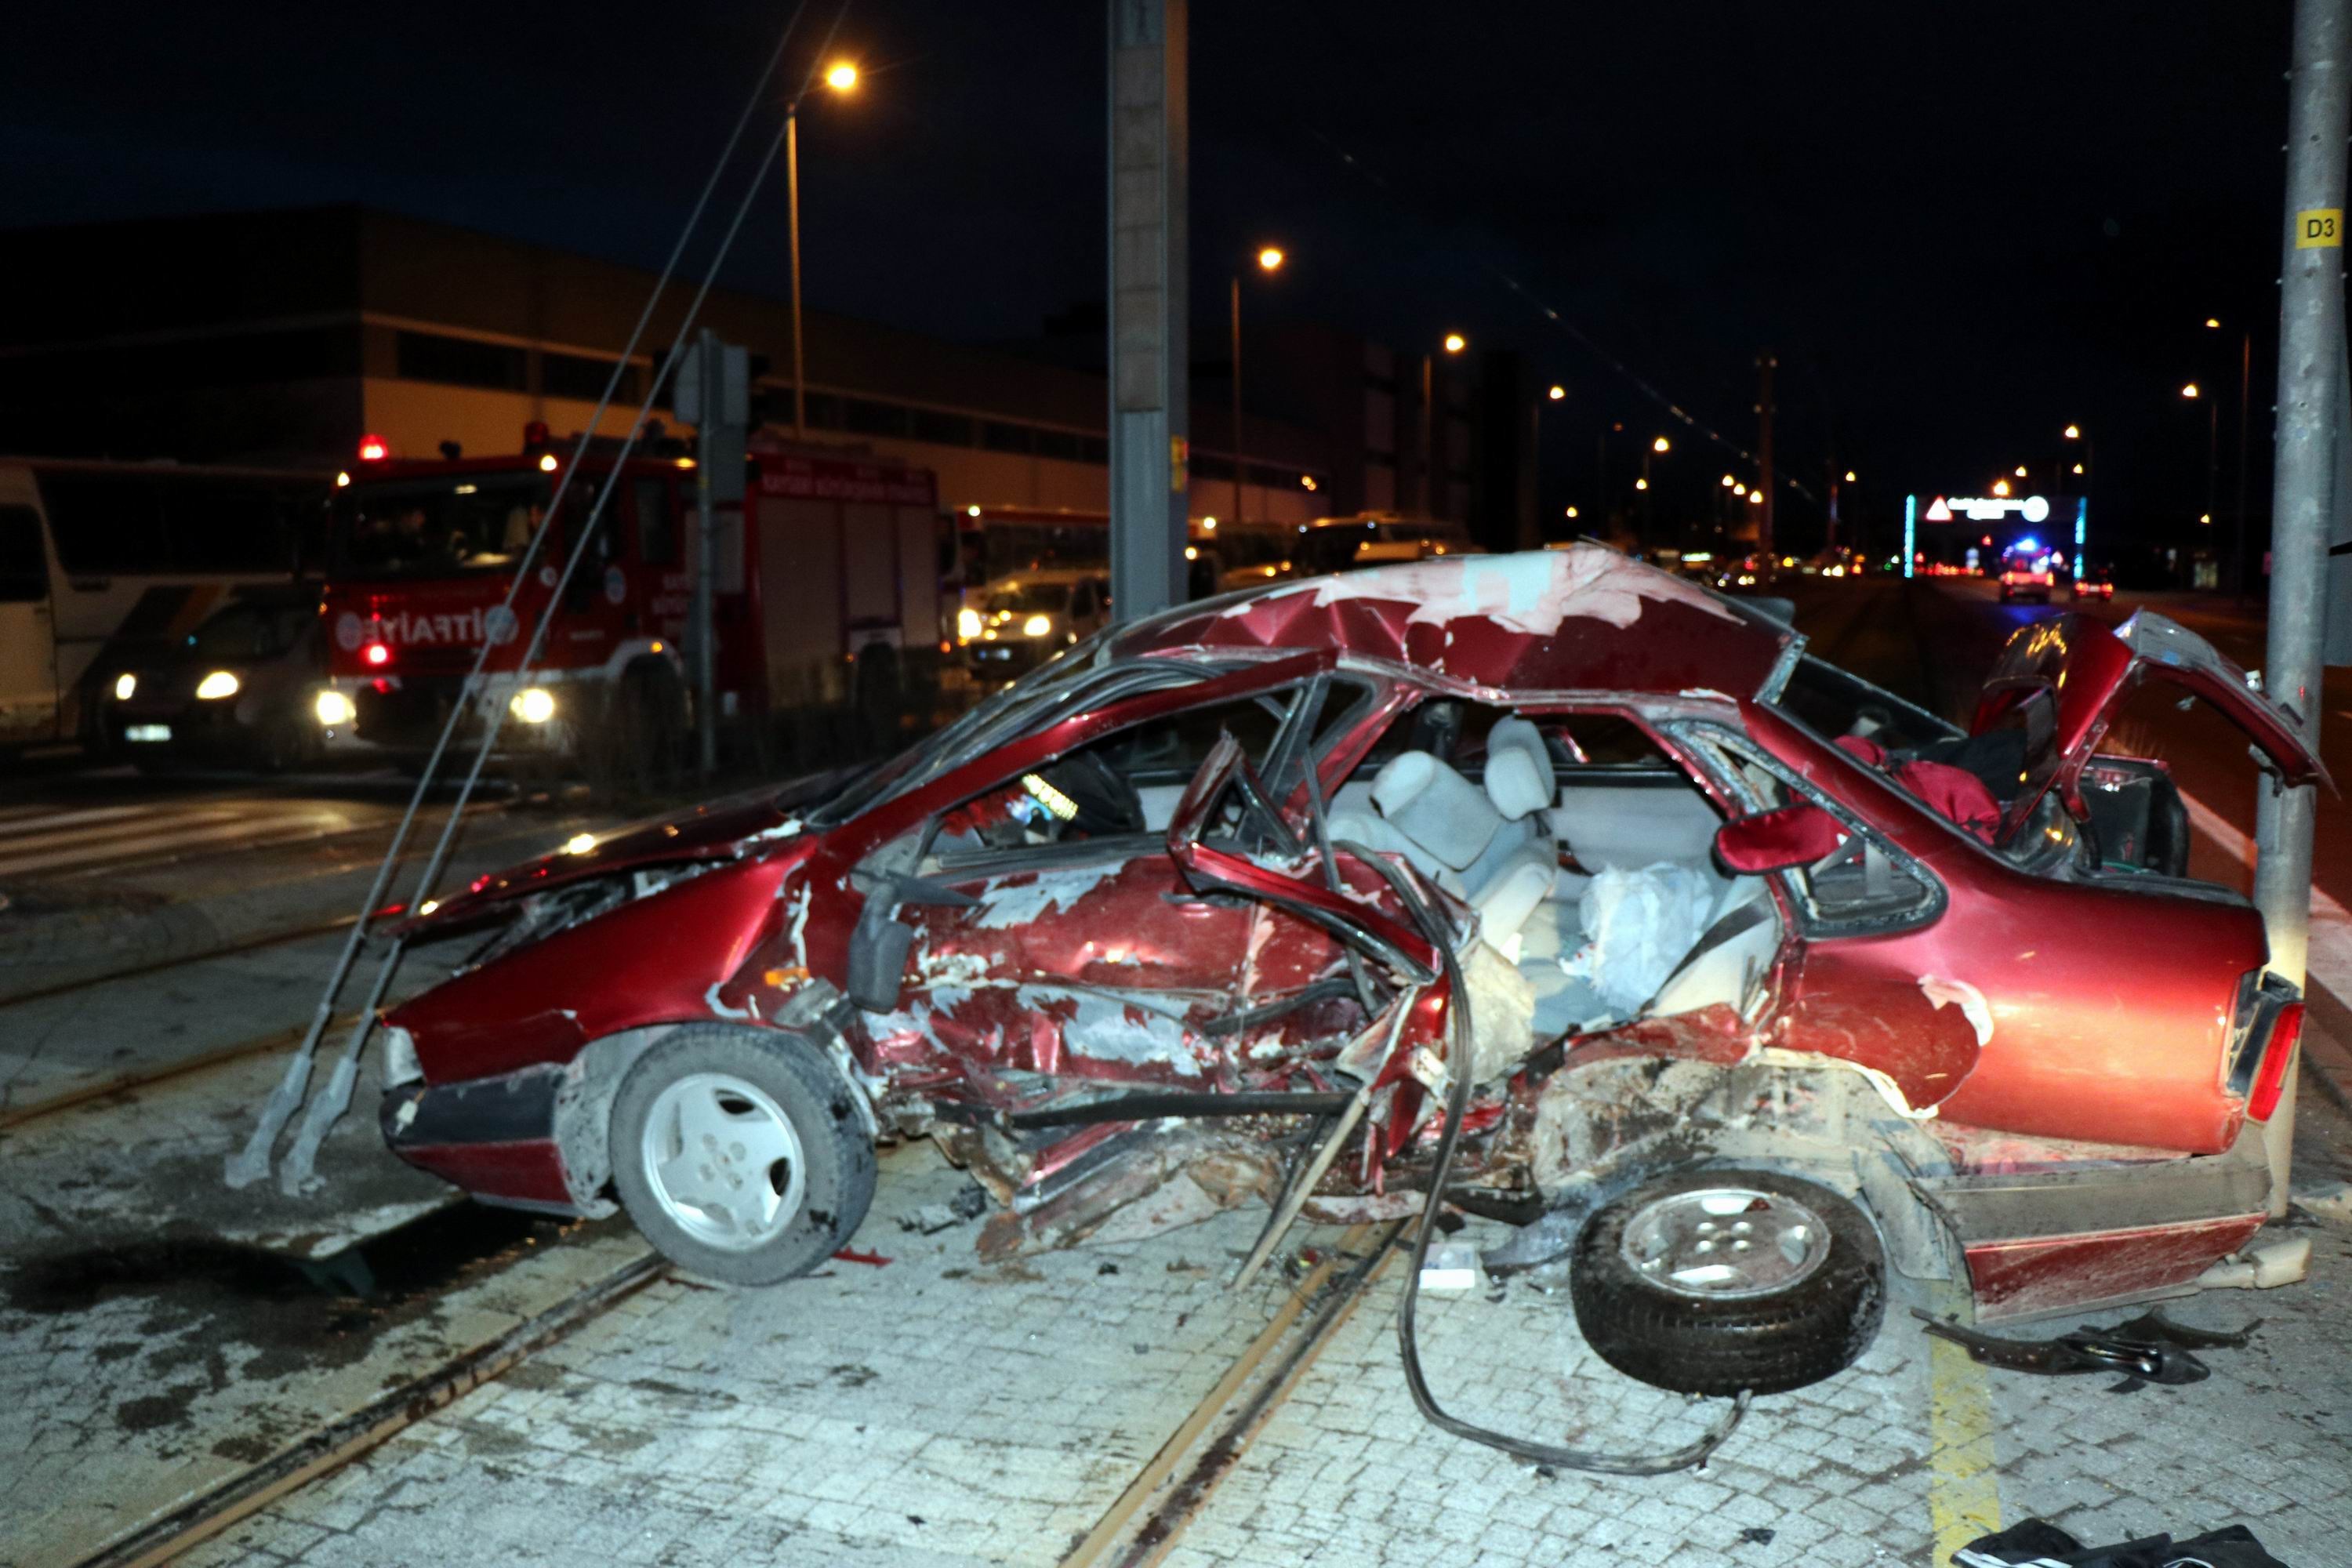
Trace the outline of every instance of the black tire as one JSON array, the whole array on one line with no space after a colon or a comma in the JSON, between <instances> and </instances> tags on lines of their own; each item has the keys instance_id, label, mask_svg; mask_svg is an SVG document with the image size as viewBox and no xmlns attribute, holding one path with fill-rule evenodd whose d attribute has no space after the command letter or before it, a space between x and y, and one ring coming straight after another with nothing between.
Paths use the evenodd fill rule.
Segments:
<instances>
[{"instance_id":1,"label":"black tire","mask_svg":"<svg viewBox=\"0 0 2352 1568\"><path fill-rule=\"evenodd\" d=\"M1779 1393L1818 1383L1852 1364L1871 1345L1884 1316L1885 1294L1883 1250L1869 1219L1849 1200L1814 1183L1770 1172L1712 1169L1655 1179L1597 1210L1578 1237L1570 1274L1570 1296L1580 1328L1592 1350L1612 1366L1639 1381L1671 1391L1710 1395ZM1710 1188L1750 1188L1792 1200L1820 1219L1830 1236L1828 1253L1811 1272L1771 1293L1720 1299L1668 1289L1637 1271L1622 1249L1628 1225L1658 1200Z\"/></svg>"},{"instance_id":2,"label":"black tire","mask_svg":"<svg viewBox=\"0 0 2352 1568\"><path fill-rule=\"evenodd\" d=\"M717 1280L743 1287L774 1284L809 1271L846 1244L865 1216L877 1183L875 1146L853 1097L856 1093L821 1050L803 1037L773 1030L698 1024L678 1029L645 1054L625 1075L615 1096L610 1124L612 1170L620 1202L648 1243L675 1264ZM701 1240L670 1214L656 1192L643 1152L646 1126L664 1090L698 1073L722 1075L747 1083L766 1094L788 1120L800 1145L804 1195L782 1229L756 1247L737 1250Z\"/></svg>"}]
</instances>

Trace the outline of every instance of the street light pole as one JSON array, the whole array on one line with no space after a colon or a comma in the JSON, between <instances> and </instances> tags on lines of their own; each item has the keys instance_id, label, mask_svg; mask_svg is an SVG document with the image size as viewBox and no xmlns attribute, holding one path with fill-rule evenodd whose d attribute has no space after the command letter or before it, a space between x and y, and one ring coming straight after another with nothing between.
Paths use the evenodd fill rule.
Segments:
<instances>
[{"instance_id":1,"label":"street light pole","mask_svg":"<svg viewBox=\"0 0 2352 1568\"><path fill-rule=\"evenodd\" d=\"M2247 542L2250 532L2247 466L2251 365L2251 329L2242 333L2241 380L2233 516L2236 592L2242 595L2248 591L2251 583L2247 574Z\"/></svg>"},{"instance_id":2,"label":"street light pole","mask_svg":"<svg viewBox=\"0 0 2352 1568\"><path fill-rule=\"evenodd\" d=\"M800 100L796 95L786 108L786 146L793 361L793 431L795 441L805 439L803 332L797 147L797 120Z\"/></svg>"},{"instance_id":3,"label":"street light pole","mask_svg":"<svg viewBox=\"0 0 2352 1568\"><path fill-rule=\"evenodd\" d=\"M805 439L805 394L797 139L797 119L803 95L796 93L785 105L785 152L787 173L793 366L793 429L795 441ZM860 74L857 67L844 60L828 68L823 79L825 86L837 94L845 94L856 88Z\"/></svg>"},{"instance_id":4,"label":"street light pole","mask_svg":"<svg viewBox=\"0 0 2352 1568\"><path fill-rule=\"evenodd\" d=\"M2331 527L2339 377L2345 347L2342 217L2347 188L2347 0L2296 0L2291 70L2273 492L2273 538L2267 640L2266 691L2289 708L2305 746L2318 750L2327 554ZM2270 970L2299 986L2306 983L2315 790L2310 785L2283 790L2265 781L2258 792L2254 900L2266 923ZM2271 1173L2271 1213L2285 1213L2297 1073L2290 1067L2284 1095L2264 1131Z\"/></svg>"},{"instance_id":5,"label":"street light pole","mask_svg":"<svg viewBox=\"0 0 2352 1568\"><path fill-rule=\"evenodd\" d=\"M1244 518L1245 447L1243 429L1242 388L1241 287L1239 274L1235 274L1231 280L1232 431L1234 471L1234 494L1233 522L1241 523Z\"/></svg>"}]
</instances>

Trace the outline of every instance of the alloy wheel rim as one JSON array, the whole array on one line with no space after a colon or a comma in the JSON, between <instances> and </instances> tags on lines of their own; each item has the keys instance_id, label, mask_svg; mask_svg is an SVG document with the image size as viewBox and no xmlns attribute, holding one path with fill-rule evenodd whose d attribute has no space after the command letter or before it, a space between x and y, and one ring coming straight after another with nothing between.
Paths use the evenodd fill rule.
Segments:
<instances>
[{"instance_id":1,"label":"alloy wheel rim","mask_svg":"<svg viewBox=\"0 0 2352 1568\"><path fill-rule=\"evenodd\" d=\"M655 1098L639 1143L643 1177L664 1214L696 1241L722 1250L749 1251L776 1237L796 1218L806 1195L803 1144L784 1110L768 1092L733 1074L708 1072L686 1075L665 1087Z\"/></svg>"},{"instance_id":2,"label":"alloy wheel rim","mask_svg":"<svg viewBox=\"0 0 2352 1568\"><path fill-rule=\"evenodd\" d=\"M1826 1224L1811 1208L1783 1194L1728 1184L1669 1194L1643 1205L1628 1220L1620 1245L1621 1257L1636 1276L1654 1287L1691 1300L1729 1300L1758 1297L1788 1289L1814 1274L1827 1259L1832 1243Z\"/></svg>"}]
</instances>

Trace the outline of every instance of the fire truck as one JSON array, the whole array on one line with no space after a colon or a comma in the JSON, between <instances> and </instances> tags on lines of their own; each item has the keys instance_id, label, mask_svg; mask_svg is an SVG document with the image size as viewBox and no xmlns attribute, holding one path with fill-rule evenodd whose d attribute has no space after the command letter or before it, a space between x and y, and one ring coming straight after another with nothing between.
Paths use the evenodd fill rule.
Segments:
<instances>
[{"instance_id":1,"label":"fire truck","mask_svg":"<svg viewBox=\"0 0 2352 1568\"><path fill-rule=\"evenodd\" d=\"M693 458L662 453L621 457L608 446L548 441L535 426L516 456L404 459L369 437L355 469L337 477L325 594L331 684L318 698L318 721L410 762L423 755L456 710L462 738L503 706L502 754L586 762L599 755L674 757L693 721L697 479ZM739 481L718 488L712 590L715 707L721 730L747 735L787 711L844 705L880 680L895 690L904 657L937 647L940 621L937 496L932 474L886 460L754 441ZM579 465L511 612L503 601L570 465ZM561 570L616 466L620 479L559 601ZM527 674L519 668L530 629L552 604L554 612L538 658ZM466 684L485 641L492 649L478 688Z\"/></svg>"}]
</instances>

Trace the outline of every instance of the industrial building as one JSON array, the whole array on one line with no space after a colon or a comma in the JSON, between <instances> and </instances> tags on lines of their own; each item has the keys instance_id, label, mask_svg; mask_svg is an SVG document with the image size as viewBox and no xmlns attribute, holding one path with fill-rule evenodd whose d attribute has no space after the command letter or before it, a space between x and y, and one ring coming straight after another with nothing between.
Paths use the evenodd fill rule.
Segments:
<instances>
[{"instance_id":1,"label":"industrial building","mask_svg":"<svg viewBox=\"0 0 2352 1568\"><path fill-rule=\"evenodd\" d=\"M583 429L655 279L646 270L368 208L339 206L12 231L5 237L14 287L0 310L0 452L346 467L363 436L381 437L394 456L430 456L447 441L472 454L515 450L526 424L541 421L558 436ZM1366 510L1424 511L1470 524L1485 543L1505 547L1534 537L1529 404L1513 355L1409 355L1331 328L1271 325L1244 333L1244 490L1235 497L1230 352L1219 321L1195 340L1218 351L1194 359L1191 471L1194 513L1289 521ZM932 469L942 504L1105 510L1108 474L1099 316L1081 309L1023 345L977 347L815 310L806 312L804 426L810 440L863 448ZM720 289L710 295L704 321L754 355L761 410L771 430L791 431L792 313L782 301ZM676 288L621 378L620 401L642 400L688 290ZM656 417L669 417L665 388L655 396Z\"/></svg>"}]
</instances>

